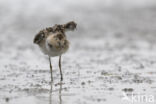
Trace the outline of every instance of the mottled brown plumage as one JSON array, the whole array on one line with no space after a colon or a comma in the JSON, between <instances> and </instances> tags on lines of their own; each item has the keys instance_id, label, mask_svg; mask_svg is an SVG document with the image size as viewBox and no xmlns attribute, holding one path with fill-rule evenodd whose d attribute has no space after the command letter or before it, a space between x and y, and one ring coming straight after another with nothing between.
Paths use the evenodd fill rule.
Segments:
<instances>
[{"instance_id":1,"label":"mottled brown plumage","mask_svg":"<svg viewBox=\"0 0 156 104\"><path fill-rule=\"evenodd\" d=\"M65 32L70 31L72 31L76 29L77 24L74 22L72 21L62 25L58 24L54 25L53 27L49 27L40 31L36 35L34 38L33 42L39 46L43 53L49 56L50 67L51 75L51 81L53 80L52 75L52 68L51 61L50 57L59 56L59 65L61 76L61 80L63 80L62 72L61 67L61 55L67 51L69 47L69 42L66 37Z\"/></svg>"},{"instance_id":2,"label":"mottled brown plumage","mask_svg":"<svg viewBox=\"0 0 156 104\"><path fill-rule=\"evenodd\" d=\"M76 29L77 24L73 21L72 21L70 22L69 22L65 24L62 25L58 24L57 24L52 27L47 27L47 28L42 30L38 33L36 35L33 42L37 44L38 44L43 40L50 34L48 33L52 33L61 32L63 36L64 34L65 36L65 32L68 31L72 31Z\"/></svg>"}]
</instances>

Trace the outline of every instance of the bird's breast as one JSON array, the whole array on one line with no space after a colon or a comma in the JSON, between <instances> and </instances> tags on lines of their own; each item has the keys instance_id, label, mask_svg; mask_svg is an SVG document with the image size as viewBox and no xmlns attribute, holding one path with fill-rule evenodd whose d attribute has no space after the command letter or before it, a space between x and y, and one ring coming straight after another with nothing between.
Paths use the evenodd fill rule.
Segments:
<instances>
[{"instance_id":1,"label":"bird's breast","mask_svg":"<svg viewBox=\"0 0 156 104\"><path fill-rule=\"evenodd\" d=\"M53 56L58 56L64 53L68 50L69 46L69 42L65 37L60 39L61 38L57 38L53 36L51 36L47 38L45 45L48 55Z\"/></svg>"}]
</instances>

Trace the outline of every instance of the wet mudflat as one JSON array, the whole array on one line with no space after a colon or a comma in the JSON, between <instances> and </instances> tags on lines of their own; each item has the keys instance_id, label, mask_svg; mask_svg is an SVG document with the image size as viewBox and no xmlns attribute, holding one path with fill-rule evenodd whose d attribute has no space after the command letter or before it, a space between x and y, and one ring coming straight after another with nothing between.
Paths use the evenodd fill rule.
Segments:
<instances>
[{"instance_id":1,"label":"wet mudflat","mask_svg":"<svg viewBox=\"0 0 156 104\"><path fill-rule=\"evenodd\" d=\"M30 13L24 13L20 11L16 15L13 10L2 9L2 11L7 11L13 13L12 17L8 16L3 12L1 12L1 17L3 20L0 31L1 32L0 45L0 104L116 104L114 103L123 104L128 104L132 101L123 100L125 93L131 100L132 94L140 96L140 97L146 95L146 102L135 98L134 104L154 104L156 101L156 38L156 22L155 20L156 16L155 12L156 8L152 7L129 9L104 8L98 4L99 8L93 9L89 7L84 8L83 12L78 8L70 6L63 11L58 12L60 13L53 12L50 14L51 11L43 12L42 15L35 10ZM54 82L50 84L50 72L49 68L48 57L43 55L40 51L38 47L34 45L32 41L35 34L44 27L52 25L56 23L63 23L70 20L74 20L79 24L76 32L67 33L67 37L69 38L71 46L68 52L63 55L62 70L63 68L64 81L60 83L60 78L58 66L58 57L52 58ZM70 10L70 15L61 16L65 13ZM154 96L154 102L151 96Z\"/></svg>"}]
</instances>

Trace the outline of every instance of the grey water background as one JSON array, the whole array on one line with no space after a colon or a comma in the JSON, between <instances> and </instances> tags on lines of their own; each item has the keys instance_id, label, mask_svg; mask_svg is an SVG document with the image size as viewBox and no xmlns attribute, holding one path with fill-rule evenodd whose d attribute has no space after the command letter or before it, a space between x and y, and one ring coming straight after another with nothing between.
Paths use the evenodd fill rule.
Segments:
<instances>
[{"instance_id":1,"label":"grey water background","mask_svg":"<svg viewBox=\"0 0 156 104\"><path fill-rule=\"evenodd\" d=\"M76 0L78 1L70 0L4 0L0 0L0 104L116 104L114 103L123 104L128 104L132 102L122 100L125 92L130 98L132 93L139 96L146 95L148 101L152 95L156 98L156 29L156 0ZM62 86L59 82L58 57L52 58L53 68L54 82L52 86L50 84L50 73L48 60L46 56L42 54L37 46L33 44L33 39L36 33L41 29L58 24L65 23L72 20L78 23L77 31L67 33L67 36L70 41L70 49L63 57L62 67L64 76L64 80ZM155 98L154 102L142 101L137 100L134 104L155 104L156 100Z\"/></svg>"}]
</instances>

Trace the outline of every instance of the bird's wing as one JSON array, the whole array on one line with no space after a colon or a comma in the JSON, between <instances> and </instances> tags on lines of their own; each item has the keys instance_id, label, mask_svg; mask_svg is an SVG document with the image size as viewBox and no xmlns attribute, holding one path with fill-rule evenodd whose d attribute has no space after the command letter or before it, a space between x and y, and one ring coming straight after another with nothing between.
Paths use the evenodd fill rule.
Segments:
<instances>
[{"instance_id":1,"label":"bird's wing","mask_svg":"<svg viewBox=\"0 0 156 104\"><path fill-rule=\"evenodd\" d=\"M44 29L42 30L38 33L36 34L33 41L35 44L39 44L46 36L47 35L47 31L48 30Z\"/></svg>"}]
</instances>

